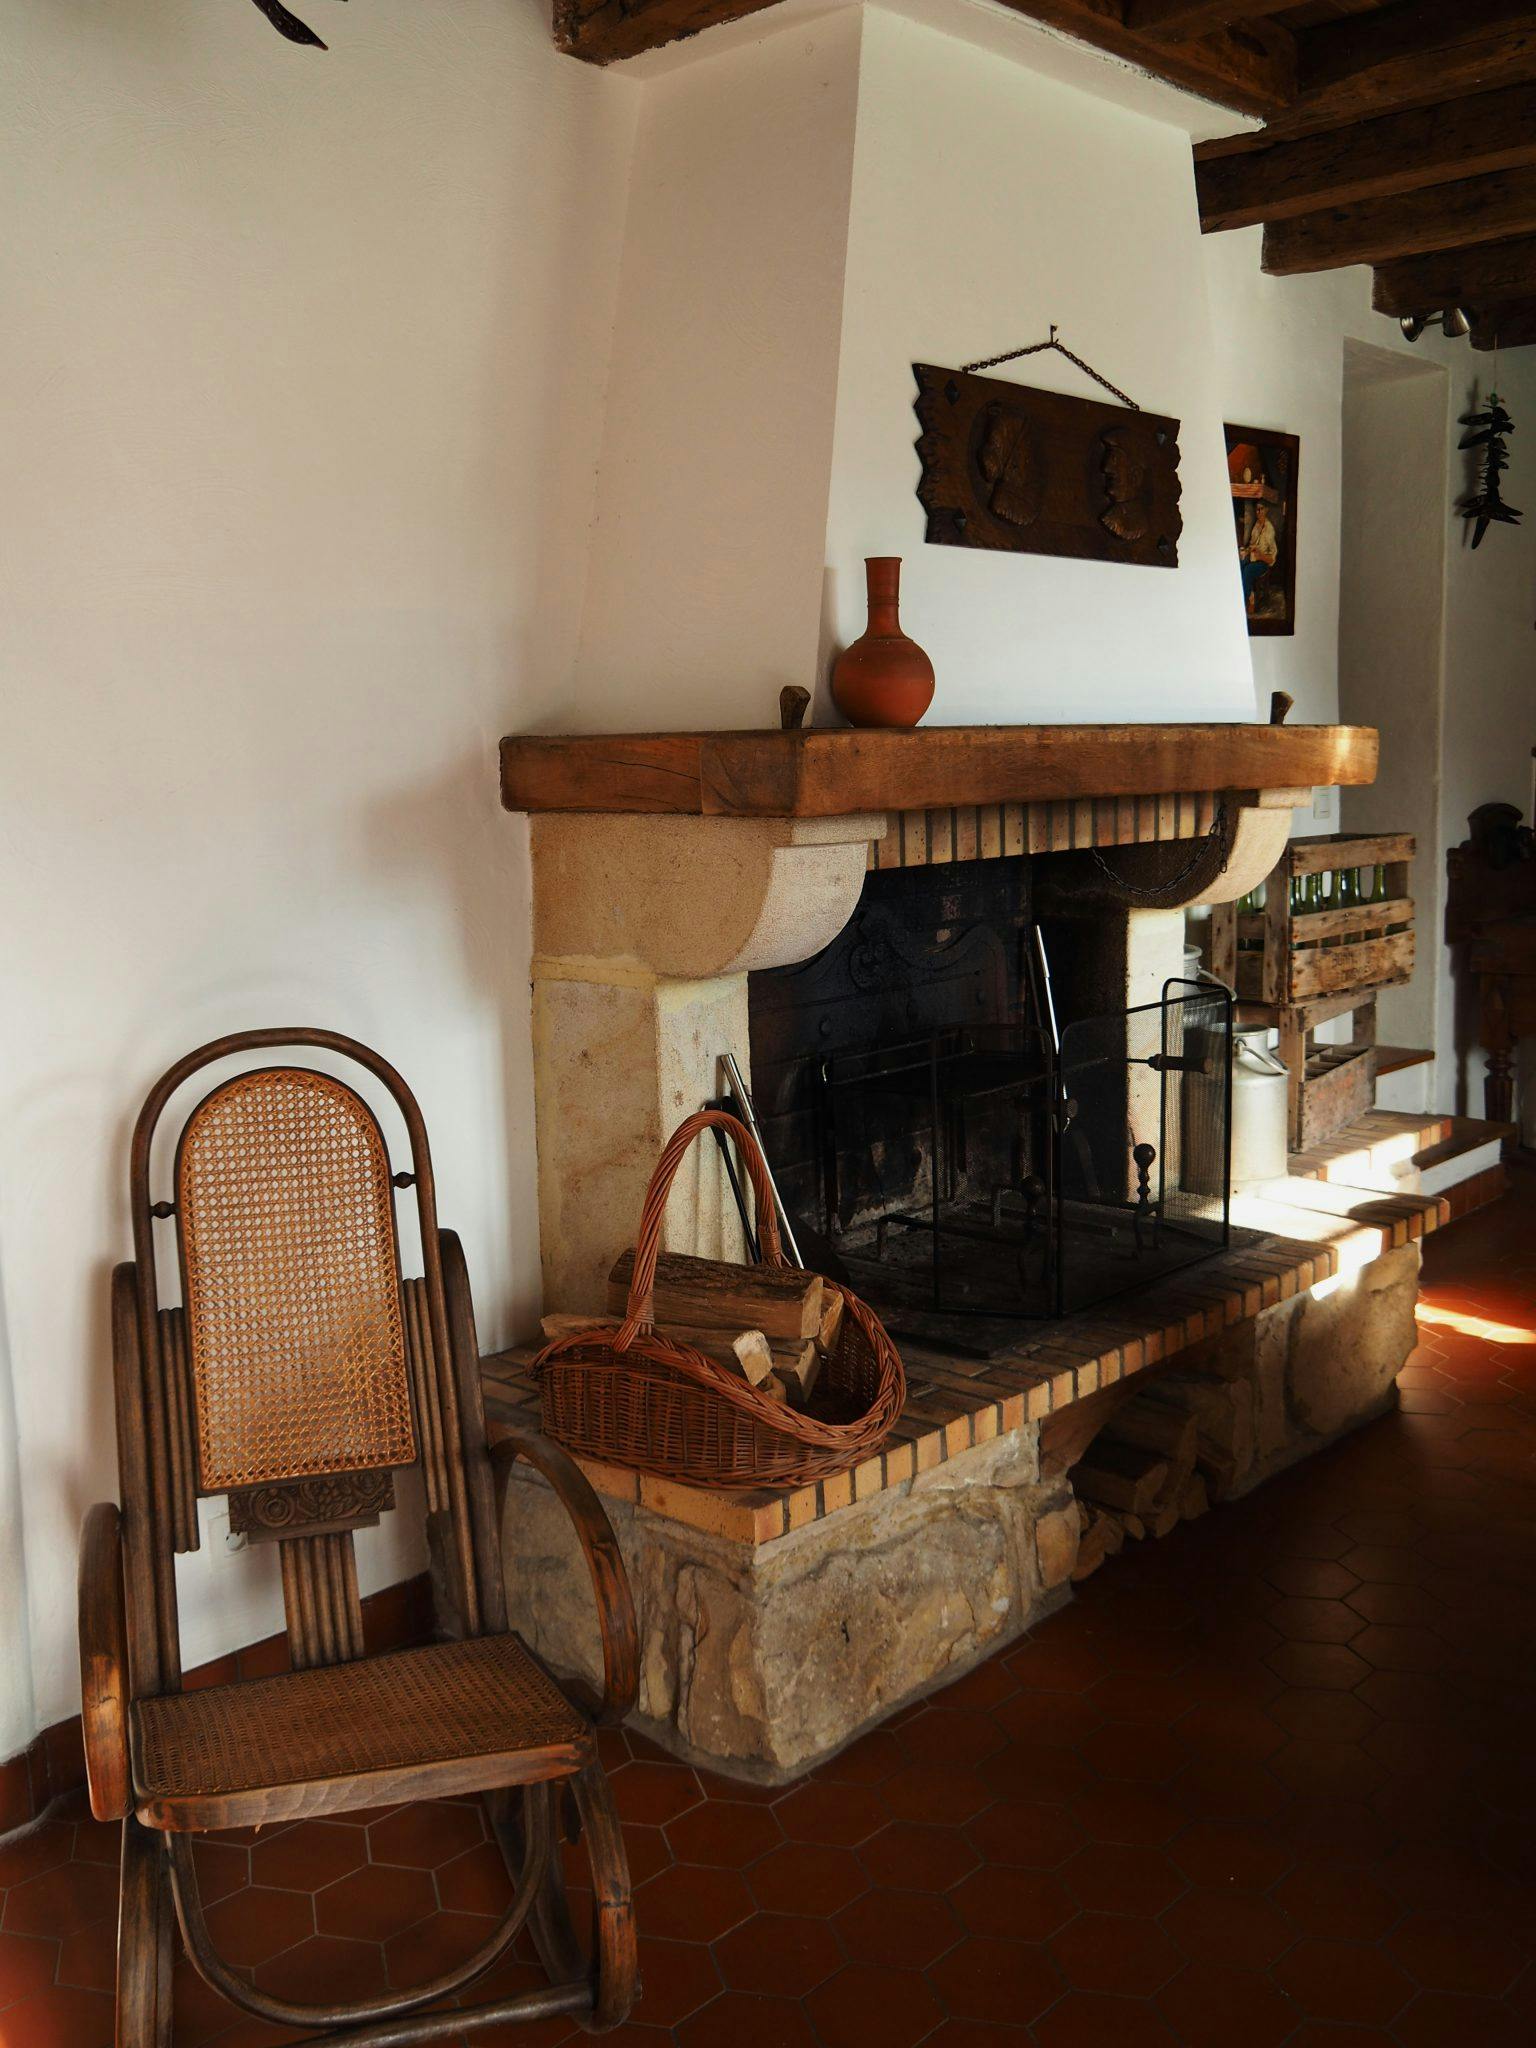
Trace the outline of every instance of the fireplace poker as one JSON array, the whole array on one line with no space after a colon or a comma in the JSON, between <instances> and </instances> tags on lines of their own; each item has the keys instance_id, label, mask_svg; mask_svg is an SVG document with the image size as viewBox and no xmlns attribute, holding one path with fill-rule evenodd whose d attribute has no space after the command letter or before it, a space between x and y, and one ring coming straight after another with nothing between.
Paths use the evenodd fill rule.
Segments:
<instances>
[{"instance_id":1,"label":"fireplace poker","mask_svg":"<svg viewBox=\"0 0 1536 2048\"><path fill-rule=\"evenodd\" d=\"M743 1123L757 1143L779 1221L784 1249L792 1263L803 1271L805 1267L789 1216L768 1161L766 1149L753 1105L734 1054L727 1052L719 1057Z\"/></svg>"}]
</instances>

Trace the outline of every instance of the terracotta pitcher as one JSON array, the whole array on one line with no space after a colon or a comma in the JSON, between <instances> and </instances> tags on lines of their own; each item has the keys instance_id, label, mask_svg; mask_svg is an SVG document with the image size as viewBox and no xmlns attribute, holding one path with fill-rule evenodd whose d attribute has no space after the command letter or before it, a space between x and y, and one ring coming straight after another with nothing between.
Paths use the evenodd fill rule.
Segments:
<instances>
[{"instance_id":1,"label":"terracotta pitcher","mask_svg":"<svg viewBox=\"0 0 1536 2048\"><path fill-rule=\"evenodd\" d=\"M840 713L855 727L916 727L932 702L935 684L934 670L928 655L901 631L898 612L901 557L867 557L868 629L839 656L832 671L832 693Z\"/></svg>"}]
</instances>

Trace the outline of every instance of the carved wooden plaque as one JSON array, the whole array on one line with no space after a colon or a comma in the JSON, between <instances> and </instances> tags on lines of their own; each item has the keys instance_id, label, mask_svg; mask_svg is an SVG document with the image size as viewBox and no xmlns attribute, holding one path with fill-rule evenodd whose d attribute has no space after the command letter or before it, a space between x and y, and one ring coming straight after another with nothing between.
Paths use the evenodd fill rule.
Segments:
<instances>
[{"instance_id":1,"label":"carved wooden plaque","mask_svg":"<svg viewBox=\"0 0 1536 2048\"><path fill-rule=\"evenodd\" d=\"M228 1496L230 1528L255 1543L335 1533L373 1525L394 1506L393 1473L386 1469L320 1475L230 1491Z\"/></svg>"},{"instance_id":2,"label":"carved wooden plaque","mask_svg":"<svg viewBox=\"0 0 1536 2048\"><path fill-rule=\"evenodd\" d=\"M964 371L914 363L918 392L915 408L923 430L916 443L923 469L917 493L928 515L926 539L937 544L1175 567L1180 532L1179 421L1113 404L1058 394Z\"/></svg>"}]
</instances>

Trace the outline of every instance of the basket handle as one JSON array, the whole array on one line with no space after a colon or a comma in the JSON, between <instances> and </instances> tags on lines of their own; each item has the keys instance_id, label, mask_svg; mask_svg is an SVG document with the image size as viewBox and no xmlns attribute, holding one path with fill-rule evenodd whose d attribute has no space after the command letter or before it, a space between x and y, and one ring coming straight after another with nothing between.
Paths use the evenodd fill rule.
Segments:
<instances>
[{"instance_id":1,"label":"basket handle","mask_svg":"<svg viewBox=\"0 0 1536 2048\"><path fill-rule=\"evenodd\" d=\"M781 1245L774 1195L760 1148L749 1130L736 1118L721 1110L700 1110L679 1124L659 1157L642 1206L635 1258L624 1321L609 1343L614 1353L626 1351L642 1329L654 1328L653 1297L662 1223L671 1186L684 1156L696 1137L709 1128L720 1128L734 1140L754 1191L763 1265L773 1267L788 1266Z\"/></svg>"}]
</instances>

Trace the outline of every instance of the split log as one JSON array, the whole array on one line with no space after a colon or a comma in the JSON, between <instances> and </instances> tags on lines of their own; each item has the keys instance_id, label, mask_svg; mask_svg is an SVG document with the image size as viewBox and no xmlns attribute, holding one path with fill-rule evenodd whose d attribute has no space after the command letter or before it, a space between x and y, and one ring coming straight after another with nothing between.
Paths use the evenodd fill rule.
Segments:
<instances>
[{"instance_id":1,"label":"split log","mask_svg":"<svg viewBox=\"0 0 1536 2048\"><path fill-rule=\"evenodd\" d=\"M670 1324L658 1324L659 1332L698 1351L745 1377L754 1386L762 1386L774 1372L779 1361L764 1332L754 1329L735 1331ZM593 1325L593 1316L560 1312L542 1317L543 1335L550 1340L589 1332Z\"/></svg>"},{"instance_id":2,"label":"split log","mask_svg":"<svg viewBox=\"0 0 1536 2048\"><path fill-rule=\"evenodd\" d=\"M1207 1512L1210 1506L1209 1488L1205 1476L1197 1470L1187 1478L1179 1498L1179 1509L1183 1519L1192 1520Z\"/></svg>"},{"instance_id":3,"label":"split log","mask_svg":"<svg viewBox=\"0 0 1536 2048\"><path fill-rule=\"evenodd\" d=\"M1092 1502L1145 1517L1161 1495L1169 1475L1169 1462L1129 1446L1121 1447L1097 1438L1073 1475L1076 1492Z\"/></svg>"},{"instance_id":4,"label":"split log","mask_svg":"<svg viewBox=\"0 0 1536 2048\"><path fill-rule=\"evenodd\" d=\"M799 1269L736 1265L666 1251L660 1255L653 1296L653 1312L658 1325L733 1330L760 1329L771 1341L818 1338L824 1314L822 1277ZM607 1301L610 1314L624 1315L635 1256L633 1247L622 1254L608 1276Z\"/></svg>"},{"instance_id":5,"label":"split log","mask_svg":"<svg viewBox=\"0 0 1536 2048\"><path fill-rule=\"evenodd\" d=\"M772 1345L773 1372L786 1388L790 1401L797 1407L806 1407L821 1372L824 1353L817 1340L808 1340L798 1345Z\"/></svg>"},{"instance_id":6,"label":"split log","mask_svg":"<svg viewBox=\"0 0 1536 2048\"><path fill-rule=\"evenodd\" d=\"M1188 1467L1194 1463L1196 1455L1197 1425L1193 1416L1167 1404L1139 1396L1125 1403L1114 1415L1103 1431L1103 1439L1163 1456L1175 1467Z\"/></svg>"}]
</instances>

